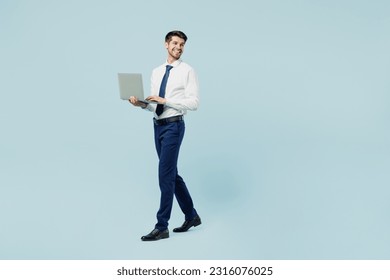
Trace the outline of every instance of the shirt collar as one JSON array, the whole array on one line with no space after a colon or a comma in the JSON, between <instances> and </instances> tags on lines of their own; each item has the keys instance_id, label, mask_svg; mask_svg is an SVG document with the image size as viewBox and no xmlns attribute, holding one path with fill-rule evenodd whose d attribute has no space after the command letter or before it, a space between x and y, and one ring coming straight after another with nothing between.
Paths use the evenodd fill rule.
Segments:
<instances>
[{"instance_id":1,"label":"shirt collar","mask_svg":"<svg viewBox=\"0 0 390 280\"><path fill-rule=\"evenodd\" d=\"M179 60L177 60L171 64L170 64L167 62L165 62L164 66L169 65L173 66L174 67L180 66L178 65L182 62L179 58Z\"/></svg>"}]
</instances>

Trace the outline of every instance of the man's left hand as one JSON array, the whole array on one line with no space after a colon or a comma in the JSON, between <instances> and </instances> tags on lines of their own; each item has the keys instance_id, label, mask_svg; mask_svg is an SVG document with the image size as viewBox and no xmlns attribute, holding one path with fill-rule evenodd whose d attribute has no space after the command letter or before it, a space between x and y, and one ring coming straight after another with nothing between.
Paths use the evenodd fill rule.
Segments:
<instances>
[{"instance_id":1,"label":"man's left hand","mask_svg":"<svg viewBox=\"0 0 390 280\"><path fill-rule=\"evenodd\" d=\"M158 103L159 104L164 104L166 103L166 99L158 96L150 96L145 99L145 100Z\"/></svg>"}]
</instances>

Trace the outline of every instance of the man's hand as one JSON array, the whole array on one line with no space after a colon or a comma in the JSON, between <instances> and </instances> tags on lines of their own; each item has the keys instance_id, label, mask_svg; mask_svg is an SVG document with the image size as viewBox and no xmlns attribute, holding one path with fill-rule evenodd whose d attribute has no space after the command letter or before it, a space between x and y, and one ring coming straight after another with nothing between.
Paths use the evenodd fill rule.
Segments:
<instances>
[{"instance_id":1,"label":"man's hand","mask_svg":"<svg viewBox=\"0 0 390 280\"><path fill-rule=\"evenodd\" d=\"M137 97L131 96L129 100L130 103L135 106L144 108L148 107L146 106L148 105L143 102L138 101L138 99L136 98Z\"/></svg>"},{"instance_id":2,"label":"man's hand","mask_svg":"<svg viewBox=\"0 0 390 280\"><path fill-rule=\"evenodd\" d=\"M154 102L160 104L164 104L166 103L166 99L158 96L150 96L145 99L146 100L152 102Z\"/></svg>"}]
</instances>

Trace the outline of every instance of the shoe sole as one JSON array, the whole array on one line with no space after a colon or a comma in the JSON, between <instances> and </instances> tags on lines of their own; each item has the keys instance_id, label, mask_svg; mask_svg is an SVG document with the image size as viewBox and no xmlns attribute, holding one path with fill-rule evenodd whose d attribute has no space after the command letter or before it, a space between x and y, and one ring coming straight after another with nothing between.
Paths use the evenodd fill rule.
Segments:
<instances>
[{"instance_id":1,"label":"shoe sole","mask_svg":"<svg viewBox=\"0 0 390 280\"><path fill-rule=\"evenodd\" d=\"M143 239L141 238L142 241L157 241L161 239L164 239L169 238L169 234L165 235L162 235L161 237L154 239Z\"/></svg>"}]
</instances>

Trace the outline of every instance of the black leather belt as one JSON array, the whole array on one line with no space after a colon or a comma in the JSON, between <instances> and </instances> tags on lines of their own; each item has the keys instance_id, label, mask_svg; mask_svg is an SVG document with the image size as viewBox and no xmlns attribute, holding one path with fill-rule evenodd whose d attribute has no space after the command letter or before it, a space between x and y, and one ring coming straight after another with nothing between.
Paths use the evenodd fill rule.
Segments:
<instances>
[{"instance_id":1,"label":"black leather belt","mask_svg":"<svg viewBox=\"0 0 390 280\"><path fill-rule=\"evenodd\" d=\"M155 125L164 125L174 122L183 121L184 119L182 115L178 116L175 116L167 118L161 119L156 119L154 118L153 120Z\"/></svg>"}]
</instances>

